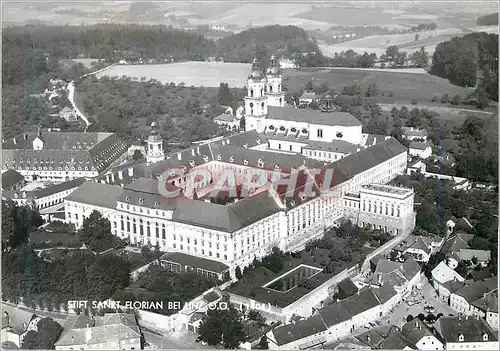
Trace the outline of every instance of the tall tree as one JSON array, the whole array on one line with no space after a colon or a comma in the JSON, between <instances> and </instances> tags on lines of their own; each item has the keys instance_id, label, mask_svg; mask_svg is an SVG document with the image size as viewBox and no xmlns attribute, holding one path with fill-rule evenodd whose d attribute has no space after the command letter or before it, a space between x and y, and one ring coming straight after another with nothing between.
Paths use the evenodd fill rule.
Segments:
<instances>
[{"instance_id":1,"label":"tall tree","mask_svg":"<svg viewBox=\"0 0 500 351\"><path fill-rule=\"evenodd\" d=\"M199 330L200 339L206 342L211 346L215 346L222 345L226 349L235 349L239 347L240 343L245 340L245 335L239 312L229 303L229 308L226 310L219 309L209 310L202 323Z\"/></svg>"},{"instance_id":2,"label":"tall tree","mask_svg":"<svg viewBox=\"0 0 500 351\"><path fill-rule=\"evenodd\" d=\"M217 100L219 105L234 107L235 104L234 97L229 87L228 83L221 82L220 84L217 96Z\"/></svg>"},{"instance_id":3,"label":"tall tree","mask_svg":"<svg viewBox=\"0 0 500 351\"><path fill-rule=\"evenodd\" d=\"M26 335L23 340L22 347L24 349L55 349L55 343L58 339L63 329L59 323L55 322L51 317L47 317L40 320L37 325L38 331L29 331Z\"/></svg>"}]
</instances>

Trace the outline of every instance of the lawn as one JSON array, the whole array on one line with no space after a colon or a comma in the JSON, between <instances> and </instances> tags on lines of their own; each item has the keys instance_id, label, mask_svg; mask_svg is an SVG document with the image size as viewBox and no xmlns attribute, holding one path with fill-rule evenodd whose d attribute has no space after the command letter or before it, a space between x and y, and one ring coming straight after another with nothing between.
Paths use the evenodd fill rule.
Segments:
<instances>
[{"instance_id":1,"label":"lawn","mask_svg":"<svg viewBox=\"0 0 500 351\"><path fill-rule=\"evenodd\" d=\"M183 62L167 64L137 65L117 65L110 68L97 74L98 78L105 76L112 77L116 76L119 77L126 76L140 79L145 76L146 80L155 79L165 84L173 82L177 84L183 83L187 86L206 87L219 87L221 82L227 82L230 87L245 87L247 76L251 68L250 64L242 63L218 63L191 61L189 62Z\"/></svg>"},{"instance_id":2,"label":"lawn","mask_svg":"<svg viewBox=\"0 0 500 351\"><path fill-rule=\"evenodd\" d=\"M427 74L417 74L386 71L372 71L346 68L330 70L326 69L318 70L291 70L285 71L284 78L284 84L290 93L298 92L301 88L305 86L309 80L313 80L314 84L319 86L324 81L328 82L329 88L341 92L344 86L352 85L356 83L365 84L376 83L379 89L385 93L384 96L379 97L380 102L387 103L394 103L409 104L412 100L416 100L420 103L427 102L431 102L433 96L441 96L446 93L452 97L457 94L461 96L467 95L472 90L450 84L447 80L443 79ZM394 96L388 96L390 92Z\"/></svg>"},{"instance_id":3,"label":"lawn","mask_svg":"<svg viewBox=\"0 0 500 351\"><path fill-rule=\"evenodd\" d=\"M35 248L43 248L66 247L76 248L81 246L80 239L76 233L72 229L66 225L61 223L53 222L46 227L38 230L30 234L30 243L32 243Z\"/></svg>"},{"instance_id":4,"label":"lawn","mask_svg":"<svg viewBox=\"0 0 500 351\"><path fill-rule=\"evenodd\" d=\"M374 248L367 248L360 245L359 236L340 238L334 228L321 239L310 244L305 250L295 253L280 254L276 253L271 254L267 263L259 263L256 267L245 270L241 279L228 288L229 292L242 296L248 297L260 302L267 303L280 307L284 307L296 301L345 269L351 267L362 261ZM301 282L296 286L284 292L262 287L275 279L283 275L302 264L322 269L322 271ZM276 266L276 261L282 262Z\"/></svg>"}]
</instances>

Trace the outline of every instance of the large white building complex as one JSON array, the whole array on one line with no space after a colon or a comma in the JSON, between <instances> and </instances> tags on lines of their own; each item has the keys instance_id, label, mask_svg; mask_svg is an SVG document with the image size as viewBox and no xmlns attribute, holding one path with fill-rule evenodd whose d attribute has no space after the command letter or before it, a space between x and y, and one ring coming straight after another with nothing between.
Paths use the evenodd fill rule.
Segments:
<instances>
[{"instance_id":1,"label":"large white building complex","mask_svg":"<svg viewBox=\"0 0 500 351\"><path fill-rule=\"evenodd\" d=\"M274 56L266 73L260 71L255 60L248 79L249 91L245 101L246 132L164 156L156 123L152 124L152 133L148 141L147 162L135 161L112 168L84 184L65 199L66 220L80 228L84 218L96 209L111 221L113 234L134 244L158 246L161 251L189 256L196 268L214 267L212 273L220 276L224 272L235 273L235 268L248 266L255 258L264 257L276 246L285 251L295 251L303 248L308 241L321 237L324 232L346 217L361 226L368 226L398 235L407 235L414 228L413 190L384 185L407 170L407 148L391 137L362 134L361 123L348 113L323 113L313 110L284 107L284 93L281 86L281 71ZM253 169L267 171L268 183L245 189L244 175L246 171ZM188 180L188 172L204 170L211 174L211 180L193 189ZM235 175L235 184L225 184L225 188L214 195L220 175L229 168ZM160 189L165 188L165 182L169 189L180 190L179 196L168 198L162 195ZM182 169L184 174L170 175L167 182L166 174L175 169ZM170 267L181 264L164 259L164 264ZM285 187L292 179L296 181L293 187ZM282 179L272 177L279 171Z\"/></svg>"}]
</instances>

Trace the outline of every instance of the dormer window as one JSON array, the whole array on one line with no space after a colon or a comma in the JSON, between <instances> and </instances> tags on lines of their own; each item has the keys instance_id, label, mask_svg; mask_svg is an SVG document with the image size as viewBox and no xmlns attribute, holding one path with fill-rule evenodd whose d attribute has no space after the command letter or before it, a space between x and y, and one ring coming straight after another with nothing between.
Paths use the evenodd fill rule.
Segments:
<instances>
[{"instance_id":1,"label":"dormer window","mask_svg":"<svg viewBox=\"0 0 500 351\"><path fill-rule=\"evenodd\" d=\"M276 128L272 125L271 124L268 128L271 130L274 130Z\"/></svg>"},{"instance_id":2,"label":"dormer window","mask_svg":"<svg viewBox=\"0 0 500 351\"><path fill-rule=\"evenodd\" d=\"M485 332L483 332L483 341L486 341L484 342L488 341L488 334Z\"/></svg>"},{"instance_id":3,"label":"dormer window","mask_svg":"<svg viewBox=\"0 0 500 351\"><path fill-rule=\"evenodd\" d=\"M337 138L342 138L343 137L343 133L341 132L337 132L336 135Z\"/></svg>"},{"instance_id":4,"label":"dormer window","mask_svg":"<svg viewBox=\"0 0 500 351\"><path fill-rule=\"evenodd\" d=\"M143 198L139 198L139 203L142 204L144 203L144 199Z\"/></svg>"},{"instance_id":5,"label":"dormer window","mask_svg":"<svg viewBox=\"0 0 500 351\"><path fill-rule=\"evenodd\" d=\"M285 131L286 128L283 126L281 126L280 129L280 131Z\"/></svg>"},{"instance_id":6,"label":"dormer window","mask_svg":"<svg viewBox=\"0 0 500 351\"><path fill-rule=\"evenodd\" d=\"M127 196L125 199L127 202L130 201L130 197Z\"/></svg>"},{"instance_id":7,"label":"dormer window","mask_svg":"<svg viewBox=\"0 0 500 351\"><path fill-rule=\"evenodd\" d=\"M154 206L157 207L159 206L159 203L158 202L154 202Z\"/></svg>"},{"instance_id":8,"label":"dormer window","mask_svg":"<svg viewBox=\"0 0 500 351\"><path fill-rule=\"evenodd\" d=\"M301 132L304 134L307 134L308 133L307 129L304 128L304 130L303 128Z\"/></svg>"},{"instance_id":9,"label":"dormer window","mask_svg":"<svg viewBox=\"0 0 500 351\"><path fill-rule=\"evenodd\" d=\"M464 335L463 334L459 334L458 336L458 340L461 342L465 341L464 340Z\"/></svg>"},{"instance_id":10,"label":"dormer window","mask_svg":"<svg viewBox=\"0 0 500 351\"><path fill-rule=\"evenodd\" d=\"M296 133L297 129L296 131L296 128L292 127L291 130L292 133Z\"/></svg>"}]
</instances>

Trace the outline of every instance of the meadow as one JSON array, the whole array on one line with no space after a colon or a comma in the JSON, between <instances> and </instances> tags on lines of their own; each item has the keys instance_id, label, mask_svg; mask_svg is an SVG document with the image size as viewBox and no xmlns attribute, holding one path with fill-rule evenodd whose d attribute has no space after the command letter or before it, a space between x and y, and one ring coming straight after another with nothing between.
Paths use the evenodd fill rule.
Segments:
<instances>
[{"instance_id":1,"label":"meadow","mask_svg":"<svg viewBox=\"0 0 500 351\"><path fill-rule=\"evenodd\" d=\"M376 83L379 89L384 92L384 96L379 97L380 102L408 104L413 100L417 100L419 103L430 102L434 96L441 96L446 93L451 97L457 94L463 96L471 92L472 90L453 85L446 80L427 74L421 74L394 72L390 70L379 70L381 71L343 68L330 70L326 69L322 70L315 70L291 71L285 72L284 83L290 93L297 92L306 85L309 80L313 81L315 85L319 85L326 81L330 89L341 92L344 86L352 85L356 83L365 84Z\"/></svg>"},{"instance_id":2,"label":"meadow","mask_svg":"<svg viewBox=\"0 0 500 351\"><path fill-rule=\"evenodd\" d=\"M230 87L244 87L246 84L246 78L251 68L251 64L228 63L193 62L186 62L167 64L143 65L116 65L98 74L98 78L105 76L112 77L120 77L125 76L140 79L145 76L146 80L154 79L158 80L165 84L173 82L177 84L183 83L187 86L219 87L220 83L224 82L228 83Z\"/></svg>"}]
</instances>

